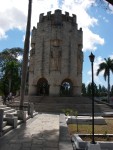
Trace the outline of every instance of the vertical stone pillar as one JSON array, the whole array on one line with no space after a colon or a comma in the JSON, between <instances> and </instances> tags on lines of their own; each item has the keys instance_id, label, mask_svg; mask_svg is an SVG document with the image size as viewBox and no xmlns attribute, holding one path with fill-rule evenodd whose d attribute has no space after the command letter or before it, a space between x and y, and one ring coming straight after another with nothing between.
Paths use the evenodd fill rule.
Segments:
<instances>
[{"instance_id":1,"label":"vertical stone pillar","mask_svg":"<svg viewBox=\"0 0 113 150\"><path fill-rule=\"evenodd\" d=\"M59 96L60 94L60 86L58 85L50 85L49 95L52 96Z\"/></svg>"},{"instance_id":2,"label":"vertical stone pillar","mask_svg":"<svg viewBox=\"0 0 113 150\"><path fill-rule=\"evenodd\" d=\"M33 118L34 106L34 104L32 103L28 103L28 115L32 116L30 117Z\"/></svg>"},{"instance_id":3,"label":"vertical stone pillar","mask_svg":"<svg viewBox=\"0 0 113 150\"><path fill-rule=\"evenodd\" d=\"M25 123L27 119L27 111L19 110L17 112L18 119L23 120Z\"/></svg>"}]
</instances>

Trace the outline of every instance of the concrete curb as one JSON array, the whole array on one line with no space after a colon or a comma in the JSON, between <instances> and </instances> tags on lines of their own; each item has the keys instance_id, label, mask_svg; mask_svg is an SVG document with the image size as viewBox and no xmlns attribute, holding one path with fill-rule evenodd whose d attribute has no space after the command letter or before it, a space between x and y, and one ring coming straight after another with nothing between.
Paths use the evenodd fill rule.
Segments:
<instances>
[{"instance_id":1,"label":"concrete curb","mask_svg":"<svg viewBox=\"0 0 113 150\"><path fill-rule=\"evenodd\" d=\"M82 138L78 135L80 134L74 134L72 137L72 141L73 141L75 146L76 146L77 149L85 149L87 146L89 142L88 140L87 142L82 140ZM113 142L105 141L97 141L100 145L101 149L103 149L112 150L113 148ZM95 134L98 136L103 136L103 134ZM113 136L113 134L109 134L112 136ZM86 135L88 135L87 133Z\"/></svg>"},{"instance_id":2,"label":"concrete curb","mask_svg":"<svg viewBox=\"0 0 113 150\"><path fill-rule=\"evenodd\" d=\"M69 135L68 128L66 121L65 116L64 114L60 114L59 121L60 128L59 143L59 150L73 150L73 147L71 141L71 136Z\"/></svg>"}]
</instances>

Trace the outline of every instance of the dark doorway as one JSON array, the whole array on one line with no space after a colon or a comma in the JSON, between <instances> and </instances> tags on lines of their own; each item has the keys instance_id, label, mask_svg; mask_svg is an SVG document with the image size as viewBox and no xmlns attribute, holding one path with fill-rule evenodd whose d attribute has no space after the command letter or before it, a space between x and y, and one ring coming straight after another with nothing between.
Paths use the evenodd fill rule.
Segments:
<instances>
[{"instance_id":1,"label":"dark doorway","mask_svg":"<svg viewBox=\"0 0 113 150\"><path fill-rule=\"evenodd\" d=\"M63 96L72 96L72 83L69 79L65 79L61 84L60 91L60 95Z\"/></svg>"},{"instance_id":2,"label":"dark doorway","mask_svg":"<svg viewBox=\"0 0 113 150\"><path fill-rule=\"evenodd\" d=\"M39 78L37 85L38 91L38 95L42 95L40 96L44 95L43 96L49 95L49 87L48 82L45 78L41 78L40 80Z\"/></svg>"}]
</instances>

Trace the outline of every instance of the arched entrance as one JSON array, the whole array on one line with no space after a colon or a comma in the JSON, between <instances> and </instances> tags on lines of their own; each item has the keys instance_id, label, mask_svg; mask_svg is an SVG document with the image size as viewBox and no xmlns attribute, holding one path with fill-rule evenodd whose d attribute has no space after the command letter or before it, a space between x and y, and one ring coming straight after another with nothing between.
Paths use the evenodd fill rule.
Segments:
<instances>
[{"instance_id":1,"label":"arched entrance","mask_svg":"<svg viewBox=\"0 0 113 150\"><path fill-rule=\"evenodd\" d=\"M72 96L72 83L70 79L66 79L62 81L60 89L60 95L63 96Z\"/></svg>"},{"instance_id":2,"label":"arched entrance","mask_svg":"<svg viewBox=\"0 0 113 150\"><path fill-rule=\"evenodd\" d=\"M40 78L37 83L38 96L39 95L49 95L49 86L48 81L44 78Z\"/></svg>"}]
</instances>

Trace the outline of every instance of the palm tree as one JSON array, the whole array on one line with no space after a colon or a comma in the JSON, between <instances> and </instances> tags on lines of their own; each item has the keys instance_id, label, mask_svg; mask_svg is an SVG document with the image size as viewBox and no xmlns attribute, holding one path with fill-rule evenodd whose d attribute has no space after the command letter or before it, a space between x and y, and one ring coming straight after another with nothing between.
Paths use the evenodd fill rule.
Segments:
<instances>
[{"instance_id":1,"label":"palm tree","mask_svg":"<svg viewBox=\"0 0 113 150\"><path fill-rule=\"evenodd\" d=\"M22 75L21 84L21 88L20 95L21 93L20 98L20 109L23 110L24 98L25 89L26 81L27 74L28 64L28 60L29 48L30 38L30 34L31 20L32 5L32 0L29 0L28 9L27 25L26 29L26 33L24 47L23 61L22 68Z\"/></svg>"},{"instance_id":2,"label":"palm tree","mask_svg":"<svg viewBox=\"0 0 113 150\"><path fill-rule=\"evenodd\" d=\"M107 58L104 59L105 61L99 64L99 69L97 70L97 74L98 76L100 72L103 71L104 71L104 76L105 82L107 77L108 81L108 101L109 103L110 95L110 70L113 74L113 59L110 58L106 59Z\"/></svg>"}]
</instances>

